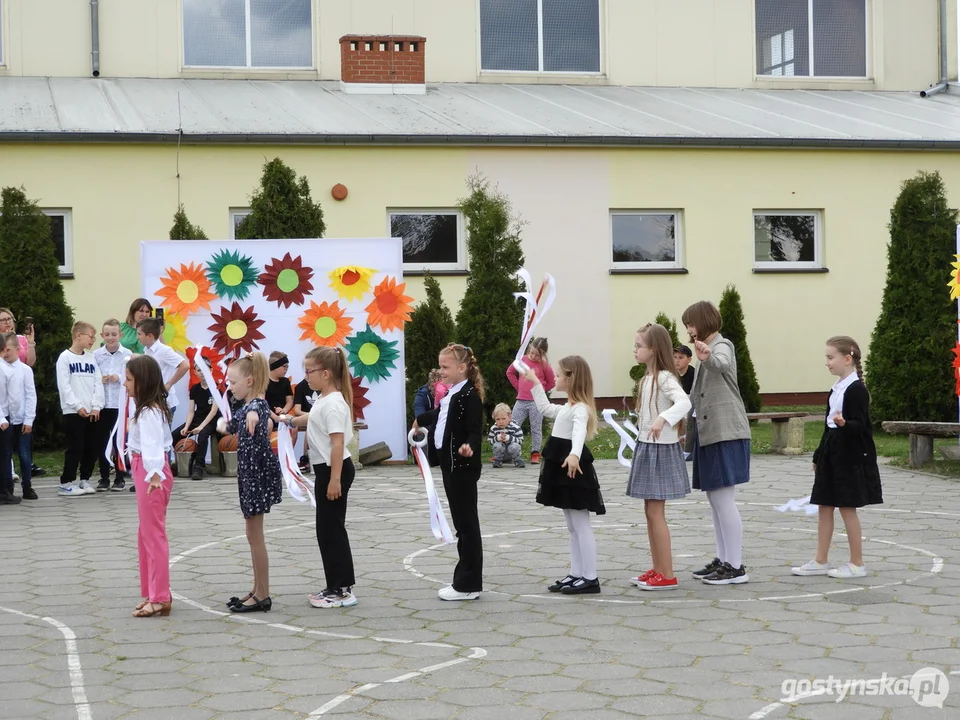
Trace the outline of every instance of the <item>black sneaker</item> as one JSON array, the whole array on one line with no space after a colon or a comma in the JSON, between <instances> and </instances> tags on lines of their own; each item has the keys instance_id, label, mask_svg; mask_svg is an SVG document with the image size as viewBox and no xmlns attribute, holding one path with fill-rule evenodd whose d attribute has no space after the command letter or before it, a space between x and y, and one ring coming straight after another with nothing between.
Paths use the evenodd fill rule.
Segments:
<instances>
[{"instance_id":1,"label":"black sneaker","mask_svg":"<svg viewBox=\"0 0 960 720\"><path fill-rule=\"evenodd\" d=\"M125 489L125 481L122 479L115 479L111 487L111 491L117 492L121 491Z\"/></svg>"},{"instance_id":2,"label":"black sneaker","mask_svg":"<svg viewBox=\"0 0 960 720\"><path fill-rule=\"evenodd\" d=\"M518 458L515 462L515 467L518 468L524 468L525 464L523 460Z\"/></svg>"},{"instance_id":3,"label":"black sneaker","mask_svg":"<svg viewBox=\"0 0 960 720\"><path fill-rule=\"evenodd\" d=\"M703 583L714 585L741 584L749 581L749 576L747 575L746 568L742 565L738 568L734 568L728 563L723 563L721 567L711 574L702 578Z\"/></svg>"},{"instance_id":4,"label":"black sneaker","mask_svg":"<svg viewBox=\"0 0 960 720\"><path fill-rule=\"evenodd\" d=\"M570 575L568 575L560 580L555 581L552 585L548 586L548 592L561 592L564 588L569 586L579 579Z\"/></svg>"},{"instance_id":5,"label":"black sneaker","mask_svg":"<svg viewBox=\"0 0 960 720\"><path fill-rule=\"evenodd\" d=\"M569 585L561 589L561 593L569 595L584 594L597 594L601 592L600 584L598 579L588 580L584 578L579 578Z\"/></svg>"},{"instance_id":6,"label":"black sneaker","mask_svg":"<svg viewBox=\"0 0 960 720\"><path fill-rule=\"evenodd\" d=\"M47 473L44 469L33 464L32 466L31 473L32 477L41 477Z\"/></svg>"},{"instance_id":7,"label":"black sneaker","mask_svg":"<svg viewBox=\"0 0 960 720\"><path fill-rule=\"evenodd\" d=\"M105 479L101 479L96 487L96 492L104 492L110 490L110 482L109 478Z\"/></svg>"},{"instance_id":8,"label":"black sneaker","mask_svg":"<svg viewBox=\"0 0 960 720\"><path fill-rule=\"evenodd\" d=\"M191 479L195 481L199 481L203 479L204 475L204 465L199 463L194 463L191 475Z\"/></svg>"},{"instance_id":9,"label":"black sneaker","mask_svg":"<svg viewBox=\"0 0 960 720\"><path fill-rule=\"evenodd\" d=\"M721 567L723 563L716 557L703 568L692 572L692 576L698 579L702 579L707 576L712 574Z\"/></svg>"},{"instance_id":10,"label":"black sneaker","mask_svg":"<svg viewBox=\"0 0 960 720\"><path fill-rule=\"evenodd\" d=\"M21 498L15 495L5 494L0 495L0 504L13 505L17 505L21 503Z\"/></svg>"},{"instance_id":11,"label":"black sneaker","mask_svg":"<svg viewBox=\"0 0 960 720\"><path fill-rule=\"evenodd\" d=\"M22 494L23 499L28 500L37 500L38 496L31 486L27 488L23 489Z\"/></svg>"},{"instance_id":12,"label":"black sneaker","mask_svg":"<svg viewBox=\"0 0 960 720\"><path fill-rule=\"evenodd\" d=\"M136 492L136 486L135 482L132 482L129 489L129 492Z\"/></svg>"},{"instance_id":13,"label":"black sneaker","mask_svg":"<svg viewBox=\"0 0 960 720\"><path fill-rule=\"evenodd\" d=\"M502 468L502 461L497 459L495 459L492 464L493 469L494 468Z\"/></svg>"}]
</instances>

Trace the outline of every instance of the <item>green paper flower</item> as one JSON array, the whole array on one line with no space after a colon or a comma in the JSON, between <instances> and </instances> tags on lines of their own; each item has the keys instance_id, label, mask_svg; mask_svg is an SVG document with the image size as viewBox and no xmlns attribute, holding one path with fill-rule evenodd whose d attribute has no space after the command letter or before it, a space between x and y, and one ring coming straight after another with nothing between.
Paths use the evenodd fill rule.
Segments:
<instances>
[{"instance_id":1,"label":"green paper flower","mask_svg":"<svg viewBox=\"0 0 960 720\"><path fill-rule=\"evenodd\" d=\"M389 342L379 336L367 325L365 329L348 338L346 344L348 359L353 375L375 383L390 376L389 369L396 369L394 361L400 356L396 348L398 341Z\"/></svg>"},{"instance_id":2,"label":"green paper flower","mask_svg":"<svg viewBox=\"0 0 960 720\"><path fill-rule=\"evenodd\" d=\"M222 250L213 256L207 264L207 277L214 286L216 294L225 299L232 300L246 300L252 286L256 283L260 270L253 265L252 257L240 255L238 251Z\"/></svg>"}]
</instances>

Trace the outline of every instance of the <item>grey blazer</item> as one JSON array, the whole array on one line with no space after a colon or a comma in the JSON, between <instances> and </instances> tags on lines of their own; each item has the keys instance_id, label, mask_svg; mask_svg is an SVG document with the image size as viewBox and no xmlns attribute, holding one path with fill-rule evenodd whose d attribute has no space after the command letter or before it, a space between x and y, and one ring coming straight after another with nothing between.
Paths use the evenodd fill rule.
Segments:
<instances>
[{"instance_id":1,"label":"grey blazer","mask_svg":"<svg viewBox=\"0 0 960 720\"><path fill-rule=\"evenodd\" d=\"M750 429L743 403L738 389L736 356L733 344L718 333L710 343L711 355L707 360L698 362L691 397L696 416L698 441L701 446L714 444L719 442L751 438Z\"/></svg>"}]
</instances>

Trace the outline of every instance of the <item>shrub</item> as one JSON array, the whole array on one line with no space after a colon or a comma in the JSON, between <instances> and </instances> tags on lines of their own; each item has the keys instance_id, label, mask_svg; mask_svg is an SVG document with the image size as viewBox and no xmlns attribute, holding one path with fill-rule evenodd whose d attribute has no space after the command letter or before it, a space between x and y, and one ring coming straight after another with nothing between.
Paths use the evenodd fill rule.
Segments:
<instances>
[{"instance_id":1,"label":"shrub","mask_svg":"<svg viewBox=\"0 0 960 720\"><path fill-rule=\"evenodd\" d=\"M181 204L174 216L174 223L170 230L169 236L171 240L193 240L208 239L206 235L200 227L192 224L185 213L184 206Z\"/></svg>"},{"instance_id":2,"label":"shrub","mask_svg":"<svg viewBox=\"0 0 960 720\"><path fill-rule=\"evenodd\" d=\"M450 311L444 302L438 280L428 273L424 279L426 299L417 305L404 329L404 348L406 379L407 413L409 422L413 420L413 403L417 390L428 381L429 372L437 366L439 351L455 338L455 325Z\"/></svg>"},{"instance_id":3,"label":"shrub","mask_svg":"<svg viewBox=\"0 0 960 720\"><path fill-rule=\"evenodd\" d=\"M676 347L681 344L678 335L678 327L676 321L668 317L665 312L661 311L657 315L654 321L655 324L662 325L670 334L672 346ZM646 365L642 363L633 365L630 369L629 373L632 383L632 395L635 400L638 394L638 384L640 380L646 372Z\"/></svg>"},{"instance_id":4,"label":"shrub","mask_svg":"<svg viewBox=\"0 0 960 720\"><path fill-rule=\"evenodd\" d=\"M291 239L323 237L326 230L321 205L312 201L308 180L303 176L298 179L293 169L284 164L278 157L265 163L259 187L251 199L251 213L240 222L235 233L236 239Z\"/></svg>"},{"instance_id":5,"label":"shrub","mask_svg":"<svg viewBox=\"0 0 960 720\"><path fill-rule=\"evenodd\" d=\"M739 293L733 285L727 285L721 297L719 308L723 323L721 334L734 344L737 363L737 377L740 394L747 413L759 412L761 408L759 385L749 349L742 305Z\"/></svg>"}]
</instances>

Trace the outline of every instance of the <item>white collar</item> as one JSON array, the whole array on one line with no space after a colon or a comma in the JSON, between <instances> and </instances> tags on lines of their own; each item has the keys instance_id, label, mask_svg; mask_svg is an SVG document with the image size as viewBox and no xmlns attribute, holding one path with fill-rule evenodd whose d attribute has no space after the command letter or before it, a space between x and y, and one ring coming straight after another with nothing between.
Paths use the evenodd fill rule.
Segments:
<instances>
[{"instance_id":1,"label":"white collar","mask_svg":"<svg viewBox=\"0 0 960 720\"><path fill-rule=\"evenodd\" d=\"M842 392L859 379L858 375L855 371L845 378L837 380L832 389L833 392Z\"/></svg>"},{"instance_id":2,"label":"white collar","mask_svg":"<svg viewBox=\"0 0 960 720\"><path fill-rule=\"evenodd\" d=\"M468 380L469 379L465 379L457 384L453 386L448 390L447 397L451 397L458 392L464 387Z\"/></svg>"}]
</instances>

